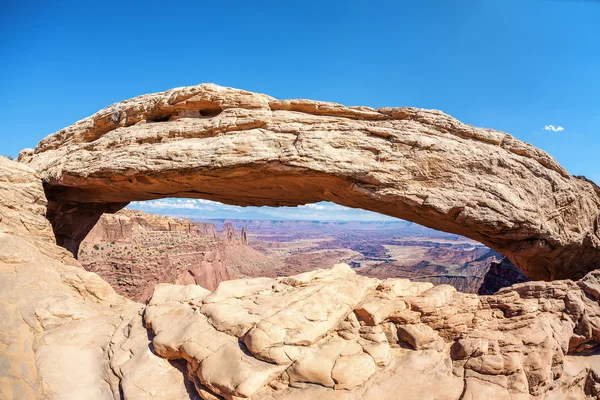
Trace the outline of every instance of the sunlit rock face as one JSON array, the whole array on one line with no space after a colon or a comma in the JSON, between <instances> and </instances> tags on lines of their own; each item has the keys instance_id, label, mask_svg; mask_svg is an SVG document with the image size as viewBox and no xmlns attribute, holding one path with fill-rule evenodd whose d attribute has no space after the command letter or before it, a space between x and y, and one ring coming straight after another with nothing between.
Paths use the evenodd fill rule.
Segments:
<instances>
[{"instance_id":1,"label":"sunlit rock face","mask_svg":"<svg viewBox=\"0 0 600 400\"><path fill-rule=\"evenodd\" d=\"M51 227L44 217L46 202L40 176L29 167L0 158L0 382L0 398L15 399L284 399L441 399L490 398L535 399L592 398L600 393L598 345L600 340L600 273L594 270L579 281L528 282L517 284L488 297L461 293L449 286L398 279L377 279L360 276L343 264L290 277L245 279L222 282L213 293L197 285L157 285L148 306L122 298L96 274L85 271L69 252L54 244Z\"/></svg>"},{"instance_id":2,"label":"sunlit rock face","mask_svg":"<svg viewBox=\"0 0 600 400\"><path fill-rule=\"evenodd\" d=\"M85 271L69 252L55 244L51 226L46 217L46 200L39 175L28 167L0 157L0 317L0 399L180 399L197 398L193 385L182 376L185 365L172 363L153 352L148 332L143 323L144 305L130 301L116 294L111 286L94 273Z\"/></svg>"},{"instance_id":3,"label":"sunlit rock face","mask_svg":"<svg viewBox=\"0 0 600 400\"><path fill-rule=\"evenodd\" d=\"M103 212L115 212L130 201L171 197L201 198L241 205L297 205L326 199L350 207L358 207L409 220L429 227L470 237L504 254L531 279L579 278L600 265L600 190L589 181L571 176L550 155L505 133L464 124L439 111L408 108L347 107L338 104L306 100L278 100L269 96L207 84L141 96L113 105L42 140L35 150L24 150L18 159L39 171L49 201L48 212L58 243L77 255L79 244Z\"/></svg>"}]
</instances>

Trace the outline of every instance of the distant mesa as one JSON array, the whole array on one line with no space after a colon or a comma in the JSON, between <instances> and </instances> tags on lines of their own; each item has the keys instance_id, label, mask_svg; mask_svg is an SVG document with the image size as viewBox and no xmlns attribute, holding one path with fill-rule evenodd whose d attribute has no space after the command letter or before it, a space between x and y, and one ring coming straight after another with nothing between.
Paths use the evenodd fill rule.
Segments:
<instances>
[{"instance_id":1,"label":"distant mesa","mask_svg":"<svg viewBox=\"0 0 600 400\"><path fill-rule=\"evenodd\" d=\"M240 259L249 262L262 259L263 255L248 247L245 228L239 238L231 223L218 236L214 224L199 222L124 209L114 214L104 214L88 234L81 244L78 257L84 268L98 274L110 284L120 294L137 301L145 302L151 296L156 285L160 283L187 284L196 284L213 291L221 282L235 277L227 266L238 263Z\"/></svg>"}]
</instances>

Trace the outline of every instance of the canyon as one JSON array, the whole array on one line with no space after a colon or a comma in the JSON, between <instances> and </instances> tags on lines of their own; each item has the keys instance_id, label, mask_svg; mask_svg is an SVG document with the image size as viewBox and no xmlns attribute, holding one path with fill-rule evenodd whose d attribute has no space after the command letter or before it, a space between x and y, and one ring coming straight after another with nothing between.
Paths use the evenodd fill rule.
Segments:
<instances>
[{"instance_id":1,"label":"canyon","mask_svg":"<svg viewBox=\"0 0 600 400\"><path fill-rule=\"evenodd\" d=\"M483 245L459 236L436 231L405 221L376 222L352 221L201 220L202 222L124 209L114 214L104 214L81 243L78 258L84 268L101 276L120 294L135 301L147 302L157 283L196 284L213 291L221 281L238 278L275 277L295 275L342 262L349 264L359 274L380 279L391 278L409 278L413 281L430 282L434 284L449 284L461 292L493 294L501 288L528 280L520 274L493 281L494 274L487 274L492 264L497 275L515 269L506 258L499 269L501 256Z\"/></svg>"},{"instance_id":2,"label":"canyon","mask_svg":"<svg viewBox=\"0 0 600 400\"><path fill-rule=\"evenodd\" d=\"M120 294L135 301L147 302L157 283L196 284L213 291L220 282L233 278L230 272L242 259L246 263L262 261L265 257L248 246L244 230L238 235L230 224L226 224L218 234L214 225L197 223L183 219L174 218L128 210L121 210L117 214L104 214L83 241L79 250L78 258L86 270L97 273L110 284Z\"/></svg>"},{"instance_id":3,"label":"canyon","mask_svg":"<svg viewBox=\"0 0 600 400\"><path fill-rule=\"evenodd\" d=\"M586 399L600 396L600 271L600 189L592 182L569 175L551 156L502 132L466 125L438 111L403 108L346 107L338 104L303 100L280 100L264 95L213 85L199 85L136 98L115 104L42 140L36 149L23 150L17 163L0 157L0 389L0 398L38 399L299 399ZM132 201L164 197L195 197L242 205L295 205L320 200L372 210L475 240L504 256L531 281L513 284L491 295L463 293L448 285L398 278L362 276L344 262L290 276L231 279L220 282L213 291L195 285L156 282L147 305L121 296L97 274L85 270L75 256L90 249L81 244L104 213L115 213ZM129 215L130 221L91 235L118 243L127 225L144 237L144 223ZM251 230L240 231L239 242L233 225L227 225L220 240L231 246L253 245ZM503 260L490 267L495 285L516 275L502 269ZM162 231L176 238L179 227ZM407 256L400 246L387 249Z\"/></svg>"},{"instance_id":4,"label":"canyon","mask_svg":"<svg viewBox=\"0 0 600 400\"><path fill-rule=\"evenodd\" d=\"M253 247L268 257L268 263L245 263L237 268L237 275L243 277L267 277L287 276L342 262L349 264L358 274L379 278L407 278L439 284L450 284L460 291L468 293L478 293L492 262L501 260L502 256L479 243L460 236L434 230L406 221L395 220L387 221L305 221L283 220L232 220L231 224L238 229L247 228ZM494 292L513 283L518 279L527 280L523 275L511 281L493 284L488 276L488 287L481 290ZM200 220L204 222L212 222L219 226L225 221L213 220ZM505 264L508 269L510 261L506 260Z\"/></svg>"}]
</instances>

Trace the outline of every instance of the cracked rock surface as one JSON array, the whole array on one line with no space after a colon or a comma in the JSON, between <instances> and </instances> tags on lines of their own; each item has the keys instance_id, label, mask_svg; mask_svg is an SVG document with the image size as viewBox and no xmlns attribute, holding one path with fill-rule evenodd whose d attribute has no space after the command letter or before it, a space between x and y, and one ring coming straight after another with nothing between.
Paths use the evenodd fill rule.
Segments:
<instances>
[{"instance_id":1,"label":"cracked rock surface","mask_svg":"<svg viewBox=\"0 0 600 400\"><path fill-rule=\"evenodd\" d=\"M470 237L504 254L531 279L579 279L600 265L600 189L590 181L569 175L550 155L503 132L466 125L439 111L408 108L347 107L339 104L307 100L279 100L266 95L206 84L136 97L108 107L42 140L35 149L23 150L18 159L37 170L44 181L49 202L48 213L59 244L76 254L79 244L103 212L115 212L130 201L172 197L202 198L231 204L286 206L325 200L387 214L437 229Z\"/></svg>"},{"instance_id":2,"label":"cracked rock surface","mask_svg":"<svg viewBox=\"0 0 600 400\"><path fill-rule=\"evenodd\" d=\"M428 398L437 399L508 398L563 398L568 394L580 399L596 394L598 357L592 350L598 345L600 272L592 272L580 281L532 282L517 284L490 297L464 294L447 285L434 286L401 279L380 280L358 276L344 263L327 270L317 270L292 277L272 279L262 278L224 282L212 293L192 286L158 285L145 313L145 323L156 335L153 340L156 352L166 358L187 360L189 377L205 390L223 398L279 399L331 398L366 399Z\"/></svg>"}]
</instances>

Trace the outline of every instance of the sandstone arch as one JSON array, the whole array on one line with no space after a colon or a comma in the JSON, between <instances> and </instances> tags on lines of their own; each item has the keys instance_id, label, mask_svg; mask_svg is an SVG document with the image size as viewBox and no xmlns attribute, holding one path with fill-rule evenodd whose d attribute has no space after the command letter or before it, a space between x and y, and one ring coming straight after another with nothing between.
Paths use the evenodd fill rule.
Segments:
<instances>
[{"instance_id":1,"label":"sandstone arch","mask_svg":"<svg viewBox=\"0 0 600 400\"><path fill-rule=\"evenodd\" d=\"M463 124L439 111L410 108L390 108L346 107L338 104L304 100L278 100L268 96L209 84L174 89L131 99L113 105L42 140L34 150L24 150L18 159L40 171L49 202L48 214L59 244L76 253L80 241L104 211L114 212L131 201L171 197L203 198L239 205L295 205L322 200L375 211L473 238L508 256L528 277L535 279L577 278L600 265L600 189L589 181L572 176L548 154L505 133Z\"/></svg>"}]
</instances>

